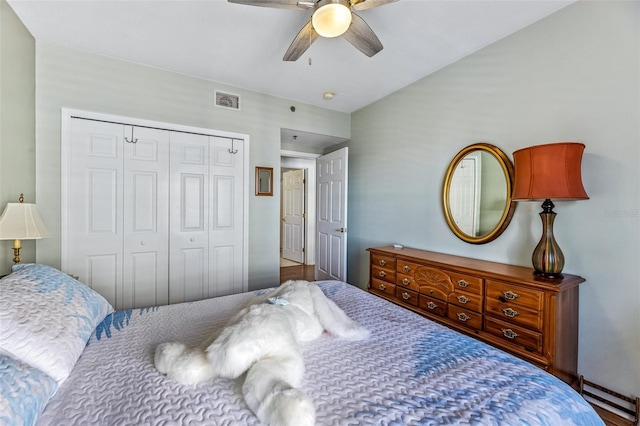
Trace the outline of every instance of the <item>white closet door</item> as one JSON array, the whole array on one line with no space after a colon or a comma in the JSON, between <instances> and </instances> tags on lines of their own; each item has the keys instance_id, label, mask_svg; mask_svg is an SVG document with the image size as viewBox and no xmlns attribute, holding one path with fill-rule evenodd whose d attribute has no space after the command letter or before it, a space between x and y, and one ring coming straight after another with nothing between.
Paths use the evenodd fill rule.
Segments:
<instances>
[{"instance_id":1,"label":"white closet door","mask_svg":"<svg viewBox=\"0 0 640 426\"><path fill-rule=\"evenodd\" d=\"M210 208L209 215L210 221L209 244L209 297L220 296L244 291L243 278L243 246L244 236L243 217L244 199L243 195L244 181L244 140L233 140L233 153L231 152L232 142L229 138L210 137Z\"/></svg>"},{"instance_id":2,"label":"white closet door","mask_svg":"<svg viewBox=\"0 0 640 426\"><path fill-rule=\"evenodd\" d=\"M169 293L170 303L177 303L202 299L209 296L209 219L208 215L209 195L209 137L178 132L171 132L171 188L170 215L171 219L170 232L170 286Z\"/></svg>"},{"instance_id":3,"label":"white closet door","mask_svg":"<svg viewBox=\"0 0 640 426\"><path fill-rule=\"evenodd\" d=\"M122 284L123 280L122 266L123 252L123 147L124 129L122 125L77 119L71 119L70 127L71 141L67 156L66 193L64 209L66 220L62 227L66 232L63 247L63 270L78 277L83 282L101 294L113 305L119 307L123 304Z\"/></svg>"},{"instance_id":4,"label":"white closet door","mask_svg":"<svg viewBox=\"0 0 640 426\"><path fill-rule=\"evenodd\" d=\"M125 284L123 288L123 308L160 305L168 304L169 278L169 149L169 132L163 130L125 126L125 135L130 135L124 146L124 225L123 279Z\"/></svg>"}]
</instances>

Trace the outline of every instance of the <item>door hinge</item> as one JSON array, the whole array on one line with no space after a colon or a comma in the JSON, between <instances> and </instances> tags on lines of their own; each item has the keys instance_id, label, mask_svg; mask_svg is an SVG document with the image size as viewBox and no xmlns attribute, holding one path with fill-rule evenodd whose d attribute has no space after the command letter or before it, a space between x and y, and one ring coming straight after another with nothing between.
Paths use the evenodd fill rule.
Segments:
<instances>
[{"instance_id":1,"label":"door hinge","mask_svg":"<svg viewBox=\"0 0 640 426\"><path fill-rule=\"evenodd\" d=\"M302 218L305 219L306 217L306 213L302 213Z\"/></svg>"},{"instance_id":2,"label":"door hinge","mask_svg":"<svg viewBox=\"0 0 640 426\"><path fill-rule=\"evenodd\" d=\"M304 184L306 184L306 179L303 179L302 182Z\"/></svg>"},{"instance_id":3,"label":"door hinge","mask_svg":"<svg viewBox=\"0 0 640 426\"><path fill-rule=\"evenodd\" d=\"M305 252L305 248L303 246L302 250L303 254Z\"/></svg>"}]
</instances>

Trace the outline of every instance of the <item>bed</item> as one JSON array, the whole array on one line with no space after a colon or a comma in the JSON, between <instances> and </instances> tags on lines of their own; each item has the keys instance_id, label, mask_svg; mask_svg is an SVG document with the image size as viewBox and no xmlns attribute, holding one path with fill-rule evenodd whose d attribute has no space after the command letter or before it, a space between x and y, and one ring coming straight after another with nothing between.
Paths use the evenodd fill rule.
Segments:
<instances>
[{"instance_id":1,"label":"bed","mask_svg":"<svg viewBox=\"0 0 640 426\"><path fill-rule=\"evenodd\" d=\"M115 311L93 291L58 271L39 265L27 265L0 281L0 425L258 425L259 421L244 403L237 381L219 379L193 386L180 385L160 374L153 366L153 350L159 343L176 340L194 345L206 340L255 295L270 289L175 305ZM306 369L303 389L315 403L318 425L430 425L453 424L486 425L603 425L602 421L583 398L563 382L522 360L444 327L343 282L323 281L318 283L324 293L352 318L371 331L371 338L357 342L337 339L327 334L303 346ZM65 354L72 350L63 345L64 335L70 328L75 342L85 340L74 359L64 367L51 365L49 357L56 359L55 348L62 344ZM58 313L40 315L39 311L56 310L55 304L69 306L76 299L85 304L86 312L76 312L77 307ZM38 317L63 324L50 333L49 326L24 326ZM44 359L30 359L33 351L45 354Z\"/></svg>"}]
</instances>

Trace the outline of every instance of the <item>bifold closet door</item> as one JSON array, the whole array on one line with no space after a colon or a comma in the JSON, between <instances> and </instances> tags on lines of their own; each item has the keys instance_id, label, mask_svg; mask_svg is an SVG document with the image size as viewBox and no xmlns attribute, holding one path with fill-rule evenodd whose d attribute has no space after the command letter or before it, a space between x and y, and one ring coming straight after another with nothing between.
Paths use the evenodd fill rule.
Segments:
<instances>
[{"instance_id":1,"label":"bifold closet door","mask_svg":"<svg viewBox=\"0 0 640 426\"><path fill-rule=\"evenodd\" d=\"M231 139L200 135L171 132L171 203L170 260L170 304L236 293L243 291L243 264L244 144L243 140L234 140L232 145Z\"/></svg>"},{"instance_id":2,"label":"bifold closet door","mask_svg":"<svg viewBox=\"0 0 640 426\"><path fill-rule=\"evenodd\" d=\"M209 136L171 132L171 190L170 215L171 219L170 244L170 287L169 291L170 303L199 300L209 296L209 217L208 213L209 197Z\"/></svg>"},{"instance_id":3,"label":"bifold closet door","mask_svg":"<svg viewBox=\"0 0 640 426\"><path fill-rule=\"evenodd\" d=\"M210 143L210 191L211 197L209 213L210 221L209 244L209 297L221 296L245 291L243 284L243 243L244 239L243 210L249 206L244 206L244 178L246 174L244 170L244 141L218 137L209 137Z\"/></svg>"},{"instance_id":4,"label":"bifold closet door","mask_svg":"<svg viewBox=\"0 0 640 426\"><path fill-rule=\"evenodd\" d=\"M67 159L66 194L63 204L66 220L63 224L63 255L65 271L73 275L103 295L117 309L164 304L168 303L168 180L169 155L168 132L164 131L81 119L71 119L71 140Z\"/></svg>"}]
</instances>

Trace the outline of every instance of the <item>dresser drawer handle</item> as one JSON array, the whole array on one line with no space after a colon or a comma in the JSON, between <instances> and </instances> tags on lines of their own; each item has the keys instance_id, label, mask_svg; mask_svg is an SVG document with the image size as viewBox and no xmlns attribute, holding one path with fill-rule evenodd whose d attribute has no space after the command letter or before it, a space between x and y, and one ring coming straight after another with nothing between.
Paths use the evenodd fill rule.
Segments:
<instances>
[{"instance_id":1,"label":"dresser drawer handle","mask_svg":"<svg viewBox=\"0 0 640 426\"><path fill-rule=\"evenodd\" d=\"M457 280L459 281L457 282L460 287L465 288L469 286L469 283L464 280L460 279L461 280Z\"/></svg>"},{"instance_id":2,"label":"dresser drawer handle","mask_svg":"<svg viewBox=\"0 0 640 426\"><path fill-rule=\"evenodd\" d=\"M470 300L464 296L462 295L457 297L458 302L465 304L469 302Z\"/></svg>"},{"instance_id":3,"label":"dresser drawer handle","mask_svg":"<svg viewBox=\"0 0 640 426\"><path fill-rule=\"evenodd\" d=\"M411 295L405 292L406 293L402 293L402 298L405 300L409 300L411 297Z\"/></svg>"},{"instance_id":4,"label":"dresser drawer handle","mask_svg":"<svg viewBox=\"0 0 640 426\"><path fill-rule=\"evenodd\" d=\"M517 333L510 329L501 329L503 336L509 339L513 339L519 336Z\"/></svg>"},{"instance_id":5,"label":"dresser drawer handle","mask_svg":"<svg viewBox=\"0 0 640 426\"><path fill-rule=\"evenodd\" d=\"M386 272L384 271L380 271L379 274L380 277L384 277L386 276Z\"/></svg>"},{"instance_id":6,"label":"dresser drawer handle","mask_svg":"<svg viewBox=\"0 0 640 426\"><path fill-rule=\"evenodd\" d=\"M384 291L386 290L386 286L384 284L380 284L378 288L380 289L378 290Z\"/></svg>"},{"instance_id":7,"label":"dresser drawer handle","mask_svg":"<svg viewBox=\"0 0 640 426\"><path fill-rule=\"evenodd\" d=\"M410 284L410 280L406 278L405 278L402 280L402 284L407 285L409 285Z\"/></svg>"},{"instance_id":8,"label":"dresser drawer handle","mask_svg":"<svg viewBox=\"0 0 640 426\"><path fill-rule=\"evenodd\" d=\"M379 265L384 267L385 265L386 267L386 261L384 260L380 260L379 263Z\"/></svg>"},{"instance_id":9,"label":"dresser drawer handle","mask_svg":"<svg viewBox=\"0 0 640 426\"><path fill-rule=\"evenodd\" d=\"M520 295L509 290L510 291L504 291L503 294L506 299L510 300L514 300L520 297Z\"/></svg>"},{"instance_id":10,"label":"dresser drawer handle","mask_svg":"<svg viewBox=\"0 0 640 426\"><path fill-rule=\"evenodd\" d=\"M427 303L427 308L431 310L433 310L437 308L439 306L433 302L432 303L431 301Z\"/></svg>"},{"instance_id":11,"label":"dresser drawer handle","mask_svg":"<svg viewBox=\"0 0 640 426\"><path fill-rule=\"evenodd\" d=\"M471 317L464 313L457 313L457 315L458 319L464 322L468 321L467 320L471 319Z\"/></svg>"},{"instance_id":12,"label":"dresser drawer handle","mask_svg":"<svg viewBox=\"0 0 640 426\"><path fill-rule=\"evenodd\" d=\"M502 310L505 316L512 318L517 316L519 313L511 308L503 308Z\"/></svg>"},{"instance_id":13,"label":"dresser drawer handle","mask_svg":"<svg viewBox=\"0 0 640 426\"><path fill-rule=\"evenodd\" d=\"M411 271L411 267L410 267L406 265L404 266L403 267L403 271L408 273L409 272Z\"/></svg>"}]
</instances>

